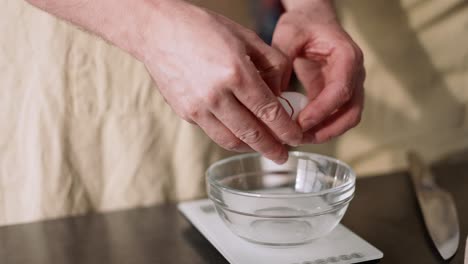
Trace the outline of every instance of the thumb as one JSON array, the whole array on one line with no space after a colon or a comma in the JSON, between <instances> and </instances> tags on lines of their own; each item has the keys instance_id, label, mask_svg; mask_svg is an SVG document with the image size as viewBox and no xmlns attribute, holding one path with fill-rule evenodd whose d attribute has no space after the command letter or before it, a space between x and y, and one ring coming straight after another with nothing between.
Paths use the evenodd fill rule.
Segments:
<instances>
[{"instance_id":1,"label":"thumb","mask_svg":"<svg viewBox=\"0 0 468 264\"><path fill-rule=\"evenodd\" d=\"M295 26L293 24L283 23L280 20L274 31L272 42L272 46L280 51L288 57L291 62L298 56L303 49L306 43L306 39L304 34Z\"/></svg>"}]
</instances>

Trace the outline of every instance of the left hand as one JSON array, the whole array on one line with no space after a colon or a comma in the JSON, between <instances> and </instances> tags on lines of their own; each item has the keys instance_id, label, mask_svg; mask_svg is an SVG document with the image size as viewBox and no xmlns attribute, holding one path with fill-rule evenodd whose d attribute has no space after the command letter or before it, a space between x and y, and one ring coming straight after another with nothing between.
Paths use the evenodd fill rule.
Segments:
<instances>
[{"instance_id":1,"label":"left hand","mask_svg":"<svg viewBox=\"0 0 468 264\"><path fill-rule=\"evenodd\" d=\"M310 102L299 114L298 121L304 132L303 144L312 143L322 143L342 134L360 122L364 98L363 84L365 77L365 70L363 66L363 55L360 49L343 29L338 22L330 1L298 0L290 0L289 4L285 1L287 12L283 14L278 23L273 36L273 46L281 50L294 64L295 72L305 89Z\"/></svg>"}]
</instances>

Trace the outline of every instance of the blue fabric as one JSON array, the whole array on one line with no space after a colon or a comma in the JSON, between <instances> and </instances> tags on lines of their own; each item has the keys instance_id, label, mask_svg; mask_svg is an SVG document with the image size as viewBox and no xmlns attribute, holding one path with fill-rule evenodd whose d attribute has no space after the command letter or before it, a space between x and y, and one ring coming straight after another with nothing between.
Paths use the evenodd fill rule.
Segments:
<instances>
[{"instance_id":1,"label":"blue fabric","mask_svg":"<svg viewBox=\"0 0 468 264\"><path fill-rule=\"evenodd\" d=\"M280 0L254 0L251 1L254 18L256 27L256 31L259 35L266 43L271 44L271 42L274 30L275 27L279 18L284 11Z\"/></svg>"}]
</instances>

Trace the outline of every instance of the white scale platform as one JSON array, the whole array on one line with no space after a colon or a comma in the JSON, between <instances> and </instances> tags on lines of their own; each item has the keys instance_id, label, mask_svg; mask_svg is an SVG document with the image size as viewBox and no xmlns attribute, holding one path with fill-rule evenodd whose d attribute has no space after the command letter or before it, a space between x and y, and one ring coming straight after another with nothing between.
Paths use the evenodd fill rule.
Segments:
<instances>
[{"instance_id":1,"label":"white scale platform","mask_svg":"<svg viewBox=\"0 0 468 264\"><path fill-rule=\"evenodd\" d=\"M229 230L218 216L211 201L204 198L204 200L185 202L179 204L178 208L188 219L214 246L231 264L341 264L358 263L383 258L383 253L358 236L342 225L338 225L328 236L316 240L310 243L300 246L279 248L263 246L246 241L238 237Z\"/></svg>"}]
</instances>

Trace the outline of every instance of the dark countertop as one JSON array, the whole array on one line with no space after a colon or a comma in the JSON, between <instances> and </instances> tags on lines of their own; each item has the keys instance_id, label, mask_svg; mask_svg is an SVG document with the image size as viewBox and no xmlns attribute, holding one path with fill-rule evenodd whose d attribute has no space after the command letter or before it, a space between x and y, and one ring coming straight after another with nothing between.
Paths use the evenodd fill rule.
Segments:
<instances>
[{"instance_id":1,"label":"dark countertop","mask_svg":"<svg viewBox=\"0 0 468 264\"><path fill-rule=\"evenodd\" d=\"M0 227L0 263L11 264L36 263L44 264L67 263L91 264L124 263L160 264L179 263L212 263L221 264L227 262L217 251L177 210L176 206L172 204L103 214L96 214L28 224ZM440 186L451 192L455 199L459 217L461 231L459 251L451 260L445 262L439 257L426 232L409 177L405 172L396 173L374 177L357 180L356 195L342 222L346 226L384 252L384 257L379 263L387 264L404 263L452 263L463 264L465 242L468 230L468 161L438 164L433 169Z\"/></svg>"}]
</instances>

